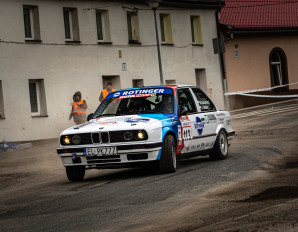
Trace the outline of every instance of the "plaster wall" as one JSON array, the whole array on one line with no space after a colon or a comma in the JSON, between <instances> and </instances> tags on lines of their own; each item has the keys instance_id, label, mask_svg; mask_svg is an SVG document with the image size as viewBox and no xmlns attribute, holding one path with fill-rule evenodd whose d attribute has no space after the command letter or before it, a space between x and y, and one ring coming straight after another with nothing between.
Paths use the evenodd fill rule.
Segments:
<instances>
[{"instance_id":1,"label":"plaster wall","mask_svg":"<svg viewBox=\"0 0 298 232\"><path fill-rule=\"evenodd\" d=\"M265 88L271 87L269 55L272 50L277 47L281 48L285 52L287 59L288 77L289 83L293 83L298 82L298 66L297 64L298 60L297 56L298 46L298 35L294 36L259 36L254 37L250 36L242 37L237 37L227 42L226 43L226 50L225 55L228 86L229 92ZM297 85L292 85L289 89L297 89ZM235 52L238 51L239 57L235 58Z\"/></svg>"},{"instance_id":2,"label":"plaster wall","mask_svg":"<svg viewBox=\"0 0 298 232\"><path fill-rule=\"evenodd\" d=\"M113 5L108 1L68 1L46 0L42 1L32 0L25 1L19 0L0 0L0 79L2 83L5 119L0 119L0 140L17 141L57 138L62 130L74 124L68 120L72 102L72 95L79 90L88 104L87 114L93 112L99 105L98 98L102 87L102 76L120 76L119 88L132 87L132 79L144 79L144 85L159 85L159 71L158 66L153 13L152 11L139 11L138 15L139 19L141 45L128 45L126 12L121 5L107 8L103 6ZM164 75L164 80L176 80L176 84L196 84L195 69L206 69L207 87L213 89L211 97L219 108L224 107L220 69L218 56L213 54L212 39L216 37L215 10L202 9L182 10L161 10L157 13L171 13L171 18L174 46L161 46L161 52ZM32 117L31 113L28 79L44 79L47 113L47 117ZM23 5L38 5L40 26L41 43L31 43L25 42L24 34ZM81 44L66 44L64 36L63 7L75 7L78 11L80 38ZM109 11L111 38L113 45L98 45L97 40L95 14L95 9L83 10L86 8L101 7ZM203 40L203 46L192 46L191 41L190 15L200 15L201 19ZM127 71L122 71L122 63L126 63ZM122 54L122 58L119 57L119 50ZM140 5L141 9L148 6ZM132 7L138 5L126 5Z\"/></svg>"}]
</instances>

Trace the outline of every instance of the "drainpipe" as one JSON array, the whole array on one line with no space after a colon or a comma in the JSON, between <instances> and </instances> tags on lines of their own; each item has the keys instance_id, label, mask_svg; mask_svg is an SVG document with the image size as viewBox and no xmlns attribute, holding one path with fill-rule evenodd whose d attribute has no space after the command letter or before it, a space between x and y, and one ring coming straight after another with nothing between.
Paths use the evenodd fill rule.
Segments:
<instances>
[{"instance_id":1,"label":"drainpipe","mask_svg":"<svg viewBox=\"0 0 298 232\"><path fill-rule=\"evenodd\" d=\"M224 53L219 51L218 56L219 54L219 59L221 71L222 82L224 93L228 92L228 88L227 81L225 58ZM219 13L221 8L220 8L216 10L215 15L216 20L217 34L218 41L221 36L220 33L220 32ZM230 110L229 100L228 96L224 95L224 100L225 108L228 110ZM219 43L218 46L219 48Z\"/></svg>"}]
</instances>

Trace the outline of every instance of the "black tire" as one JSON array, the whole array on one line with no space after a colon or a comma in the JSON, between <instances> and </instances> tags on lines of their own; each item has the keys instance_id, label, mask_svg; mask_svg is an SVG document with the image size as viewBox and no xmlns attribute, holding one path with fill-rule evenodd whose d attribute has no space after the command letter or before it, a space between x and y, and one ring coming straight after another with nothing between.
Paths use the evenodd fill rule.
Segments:
<instances>
[{"instance_id":1,"label":"black tire","mask_svg":"<svg viewBox=\"0 0 298 232\"><path fill-rule=\"evenodd\" d=\"M66 173L69 180L70 181L74 182L78 181L82 181L84 179L85 173L85 166L69 166L67 167L66 168Z\"/></svg>"},{"instance_id":2,"label":"black tire","mask_svg":"<svg viewBox=\"0 0 298 232\"><path fill-rule=\"evenodd\" d=\"M161 173L172 173L176 171L176 167L177 163L176 162L176 144L172 135L166 135L163 142L163 147L161 152L161 156L159 162L159 169Z\"/></svg>"},{"instance_id":3,"label":"black tire","mask_svg":"<svg viewBox=\"0 0 298 232\"><path fill-rule=\"evenodd\" d=\"M210 159L213 160L221 160L226 159L226 158L228 154L228 141L226 132L224 130L220 130L217 137L216 141L212 150L209 154Z\"/></svg>"}]
</instances>

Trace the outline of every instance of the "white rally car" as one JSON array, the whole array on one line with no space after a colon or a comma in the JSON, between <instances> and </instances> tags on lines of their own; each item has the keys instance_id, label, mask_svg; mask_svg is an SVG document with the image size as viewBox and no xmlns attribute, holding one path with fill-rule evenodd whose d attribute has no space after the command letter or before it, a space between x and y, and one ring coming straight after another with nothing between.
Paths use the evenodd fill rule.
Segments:
<instances>
[{"instance_id":1,"label":"white rally car","mask_svg":"<svg viewBox=\"0 0 298 232\"><path fill-rule=\"evenodd\" d=\"M176 172L176 159L208 154L212 160L226 159L231 139L236 135L232 128L229 111L219 111L206 94L197 87L190 86L166 85L162 86L143 87L119 90L109 94L94 113L88 116L88 122L65 130L60 135L60 147L57 152L66 168L67 177L71 181L79 181L83 179L86 169L97 169L141 166L150 162L159 163L159 168L162 173Z\"/></svg>"}]
</instances>

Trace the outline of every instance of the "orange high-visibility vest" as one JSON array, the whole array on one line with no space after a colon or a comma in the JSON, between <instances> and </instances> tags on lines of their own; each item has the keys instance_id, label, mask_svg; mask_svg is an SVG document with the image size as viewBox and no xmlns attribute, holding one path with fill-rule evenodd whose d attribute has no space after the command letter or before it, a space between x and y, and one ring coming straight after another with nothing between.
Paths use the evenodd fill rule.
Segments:
<instances>
[{"instance_id":1,"label":"orange high-visibility vest","mask_svg":"<svg viewBox=\"0 0 298 232\"><path fill-rule=\"evenodd\" d=\"M104 90L102 90L103 101L106 97L107 97L109 93L108 92L105 88ZM112 92L117 91L114 89L112 89Z\"/></svg>"},{"instance_id":2,"label":"orange high-visibility vest","mask_svg":"<svg viewBox=\"0 0 298 232\"><path fill-rule=\"evenodd\" d=\"M82 99L78 102L73 101L73 113L80 114L86 114L86 113L85 109L81 108L79 105L79 104L83 104L83 101L85 100Z\"/></svg>"}]
</instances>

